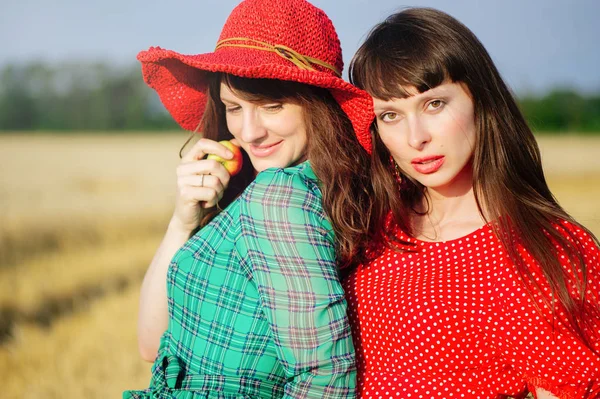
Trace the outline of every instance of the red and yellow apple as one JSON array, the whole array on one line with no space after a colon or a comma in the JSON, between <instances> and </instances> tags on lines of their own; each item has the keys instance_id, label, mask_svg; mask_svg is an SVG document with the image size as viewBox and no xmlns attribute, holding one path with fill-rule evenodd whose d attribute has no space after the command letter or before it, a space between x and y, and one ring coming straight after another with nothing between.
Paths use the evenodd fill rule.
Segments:
<instances>
[{"instance_id":1,"label":"red and yellow apple","mask_svg":"<svg viewBox=\"0 0 600 399\"><path fill-rule=\"evenodd\" d=\"M234 144L231 141L225 140L218 143L224 146L233 153L233 159L225 159L217 155L213 154L208 155L207 159L215 160L223 165L231 176L238 174L241 170L243 161L242 153L239 147Z\"/></svg>"}]
</instances>

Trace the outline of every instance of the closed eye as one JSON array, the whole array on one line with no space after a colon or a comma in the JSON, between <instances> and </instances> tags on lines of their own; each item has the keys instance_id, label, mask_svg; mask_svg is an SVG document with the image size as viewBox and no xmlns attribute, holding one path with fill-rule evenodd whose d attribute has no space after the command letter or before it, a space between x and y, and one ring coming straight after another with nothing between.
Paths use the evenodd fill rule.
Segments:
<instances>
[{"instance_id":1,"label":"closed eye","mask_svg":"<svg viewBox=\"0 0 600 399\"><path fill-rule=\"evenodd\" d=\"M282 109L283 108L283 104L282 104L276 103L278 104L268 104L261 106L267 111L272 112L276 112Z\"/></svg>"},{"instance_id":2,"label":"closed eye","mask_svg":"<svg viewBox=\"0 0 600 399\"><path fill-rule=\"evenodd\" d=\"M227 106L226 109L226 113L235 113L242 109L241 108L240 106Z\"/></svg>"}]
</instances>

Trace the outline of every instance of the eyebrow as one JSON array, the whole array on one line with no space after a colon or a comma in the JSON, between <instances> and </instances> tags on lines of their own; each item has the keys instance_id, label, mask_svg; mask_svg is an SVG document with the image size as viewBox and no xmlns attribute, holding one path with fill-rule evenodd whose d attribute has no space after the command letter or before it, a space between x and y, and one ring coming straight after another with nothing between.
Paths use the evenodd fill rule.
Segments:
<instances>
[{"instance_id":1,"label":"eyebrow","mask_svg":"<svg viewBox=\"0 0 600 399\"><path fill-rule=\"evenodd\" d=\"M392 111L397 113L400 112L393 107L394 106L385 106L381 107L374 107L374 112L377 113L385 111Z\"/></svg>"},{"instance_id":2,"label":"eyebrow","mask_svg":"<svg viewBox=\"0 0 600 399\"><path fill-rule=\"evenodd\" d=\"M377 111L388 110L394 108L395 110L395 107L393 103L387 103L380 105L372 104L375 106L373 107L374 111Z\"/></svg>"}]
</instances>

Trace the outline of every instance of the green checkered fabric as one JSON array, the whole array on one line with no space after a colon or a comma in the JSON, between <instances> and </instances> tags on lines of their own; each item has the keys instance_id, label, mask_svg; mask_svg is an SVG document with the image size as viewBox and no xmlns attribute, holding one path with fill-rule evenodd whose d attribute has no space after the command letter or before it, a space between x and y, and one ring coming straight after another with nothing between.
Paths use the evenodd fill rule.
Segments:
<instances>
[{"instance_id":1,"label":"green checkered fabric","mask_svg":"<svg viewBox=\"0 0 600 399\"><path fill-rule=\"evenodd\" d=\"M307 161L297 166L283 169L269 169L261 173L242 195L186 243L173 258L167 277L170 324L162 338L150 389L124 392L124 398L349 398L355 397L355 358L346 311L346 304L336 269L333 231L322 207L322 199L315 175Z\"/></svg>"}]
</instances>

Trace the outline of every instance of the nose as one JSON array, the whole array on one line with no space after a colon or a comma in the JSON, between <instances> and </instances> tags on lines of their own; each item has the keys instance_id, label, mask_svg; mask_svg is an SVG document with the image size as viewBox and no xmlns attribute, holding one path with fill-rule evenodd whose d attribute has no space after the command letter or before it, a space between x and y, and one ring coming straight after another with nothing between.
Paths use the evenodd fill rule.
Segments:
<instances>
[{"instance_id":1,"label":"nose","mask_svg":"<svg viewBox=\"0 0 600 399\"><path fill-rule=\"evenodd\" d=\"M242 140L248 143L254 142L261 139L266 135L267 131L264 125L258 112L252 109L244 111L243 119L241 135Z\"/></svg>"},{"instance_id":2,"label":"nose","mask_svg":"<svg viewBox=\"0 0 600 399\"><path fill-rule=\"evenodd\" d=\"M419 150L423 149L426 144L431 140L431 136L429 132L425 123L417 115L413 118L408 118L408 134L407 136L408 144L412 147Z\"/></svg>"}]
</instances>

